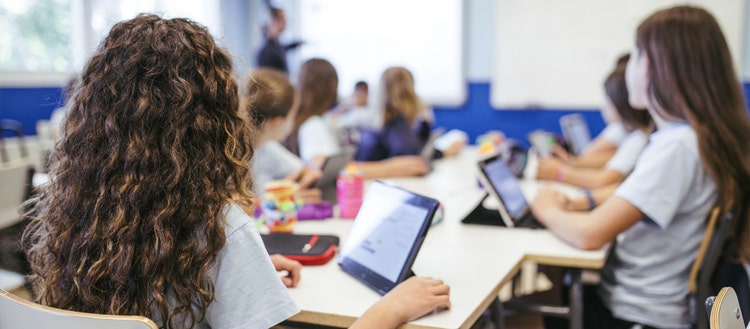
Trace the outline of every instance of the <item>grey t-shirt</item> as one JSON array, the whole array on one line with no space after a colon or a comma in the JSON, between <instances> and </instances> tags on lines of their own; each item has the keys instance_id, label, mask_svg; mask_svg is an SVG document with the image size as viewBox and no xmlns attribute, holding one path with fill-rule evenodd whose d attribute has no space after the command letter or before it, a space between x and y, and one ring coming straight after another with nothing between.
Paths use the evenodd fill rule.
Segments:
<instances>
[{"instance_id":1,"label":"grey t-shirt","mask_svg":"<svg viewBox=\"0 0 750 329\"><path fill-rule=\"evenodd\" d=\"M269 141L264 143L258 148L257 148L251 161L254 179L254 189L255 193L260 194L264 188L265 184L273 180L282 179L293 173L303 169L304 165L300 158L289 151L282 145L275 141Z\"/></svg>"},{"instance_id":2,"label":"grey t-shirt","mask_svg":"<svg viewBox=\"0 0 750 329\"><path fill-rule=\"evenodd\" d=\"M705 230L705 221L718 193L715 184L702 165L695 133L688 124L671 124L652 134L649 143L641 154L633 171L616 191L616 195L626 200L645 214L645 218L617 236L615 247L602 271L601 296L617 318L633 321L662 328L689 328L688 278Z\"/></svg>"},{"instance_id":3,"label":"grey t-shirt","mask_svg":"<svg viewBox=\"0 0 750 329\"><path fill-rule=\"evenodd\" d=\"M624 176L627 176L633 169L642 150L648 142L648 135L638 129L636 129L627 135L620 144L615 153L605 166L605 168L615 170L619 172Z\"/></svg>"},{"instance_id":4,"label":"grey t-shirt","mask_svg":"<svg viewBox=\"0 0 750 329\"><path fill-rule=\"evenodd\" d=\"M210 269L210 274L213 278L215 289L215 300L207 307L205 320L193 327L197 329L241 329L264 329L269 328L285 320L300 311L289 295L273 266L254 223L239 206L231 204L225 207L224 211L226 223L226 244L218 255L216 264ZM160 319L156 316L152 319L161 325Z\"/></svg>"}]
</instances>

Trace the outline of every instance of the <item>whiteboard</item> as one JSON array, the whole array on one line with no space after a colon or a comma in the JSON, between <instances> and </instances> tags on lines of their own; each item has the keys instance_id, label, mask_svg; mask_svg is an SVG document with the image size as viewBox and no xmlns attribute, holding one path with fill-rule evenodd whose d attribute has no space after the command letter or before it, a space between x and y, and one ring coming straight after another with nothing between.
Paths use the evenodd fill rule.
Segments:
<instances>
[{"instance_id":1,"label":"whiteboard","mask_svg":"<svg viewBox=\"0 0 750 329\"><path fill-rule=\"evenodd\" d=\"M380 76L385 69L391 66L405 66L414 75L417 94L431 104L448 105L459 105L464 103L466 98L466 84L463 69L463 4L461 0L373 0L369 1L335 0L302 0L300 4L300 34L305 43L300 49L301 61L314 57L320 57L328 60L337 68L340 95L345 97L352 94L356 81L363 80L369 83L371 100L378 86Z\"/></svg>"},{"instance_id":2,"label":"whiteboard","mask_svg":"<svg viewBox=\"0 0 750 329\"><path fill-rule=\"evenodd\" d=\"M637 26L654 11L678 4L690 4L706 8L717 18L727 39L739 77L741 58L745 0L696 0L690 1L656 0L498 0L495 4L495 48L494 65L491 84L491 103L496 108L513 109L536 108L573 109L594 109L600 107L604 100L603 82L619 56L629 51L634 45Z\"/></svg>"}]
</instances>

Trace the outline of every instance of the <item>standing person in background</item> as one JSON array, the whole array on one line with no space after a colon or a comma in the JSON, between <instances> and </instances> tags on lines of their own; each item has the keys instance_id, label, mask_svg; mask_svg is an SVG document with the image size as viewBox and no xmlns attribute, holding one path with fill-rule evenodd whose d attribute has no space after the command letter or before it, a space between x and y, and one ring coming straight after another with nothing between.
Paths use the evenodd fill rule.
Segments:
<instances>
[{"instance_id":1,"label":"standing person in background","mask_svg":"<svg viewBox=\"0 0 750 329\"><path fill-rule=\"evenodd\" d=\"M750 125L743 95L726 40L716 19L705 9L689 6L677 6L655 12L639 25L625 74L630 104L635 108L647 108L657 127L639 158L633 171L618 187L614 195L590 212L574 212L565 209L566 197L560 192L549 188L541 190L531 206L535 216L551 232L571 244L584 249L597 249L616 241L601 272L601 284L584 291L584 328L630 328L639 324L645 328L690 328L689 273L706 230L706 220L712 208L718 208L721 215L732 213L736 227L730 230L736 239L739 259L746 262L750 259L749 208L750 200Z\"/></svg>"},{"instance_id":2,"label":"standing person in background","mask_svg":"<svg viewBox=\"0 0 750 329\"><path fill-rule=\"evenodd\" d=\"M264 36L266 40L263 46L260 50L257 56L257 66L273 68L284 72L289 73L286 55L288 51L296 48L302 44L300 40L287 45L281 45L279 38L286 27L286 18L284 10L280 8L274 7L269 4L270 22L264 28Z\"/></svg>"},{"instance_id":3,"label":"standing person in background","mask_svg":"<svg viewBox=\"0 0 750 329\"><path fill-rule=\"evenodd\" d=\"M269 328L299 312L286 287L295 287L300 278L300 264L282 257L269 257L252 220L238 206L252 203L250 163L253 153L253 127L239 111L239 95L229 55L217 45L206 28L184 18L165 19L152 15L142 15L116 24L83 70L80 89L72 101L61 142L56 145L51 160L50 183L40 187L37 196L25 204L25 217L32 219L24 234L24 243L33 271L31 279L38 302L57 308L101 314L149 316L162 328ZM414 277L402 283L368 309L354 326L393 328L440 308L450 306L449 287L439 280ZM280 279L277 271L285 271L290 274Z\"/></svg>"}]
</instances>

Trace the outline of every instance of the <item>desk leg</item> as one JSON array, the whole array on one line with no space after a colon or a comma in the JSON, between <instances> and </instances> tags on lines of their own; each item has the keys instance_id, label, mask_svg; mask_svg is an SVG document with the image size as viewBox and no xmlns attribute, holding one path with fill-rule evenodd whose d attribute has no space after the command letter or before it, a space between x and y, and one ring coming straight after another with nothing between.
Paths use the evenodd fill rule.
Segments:
<instances>
[{"instance_id":1,"label":"desk leg","mask_svg":"<svg viewBox=\"0 0 750 329\"><path fill-rule=\"evenodd\" d=\"M569 271L571 280L569 300L569 310L570 328L575 329L583 329L583 294L582 271L580 268L571 268Z\"/></svg>"},{"instance_id":2,"label":"desk leg","mask_svg":"<svg viewBox=\"0 0 750 329\"><path fill-rule=\"evenodd\" d=\"M490 308L490 317L493 323L497 329L504 329L503 308L502 303L498 297L491 303Z\"/></svg>"}]
</instances>

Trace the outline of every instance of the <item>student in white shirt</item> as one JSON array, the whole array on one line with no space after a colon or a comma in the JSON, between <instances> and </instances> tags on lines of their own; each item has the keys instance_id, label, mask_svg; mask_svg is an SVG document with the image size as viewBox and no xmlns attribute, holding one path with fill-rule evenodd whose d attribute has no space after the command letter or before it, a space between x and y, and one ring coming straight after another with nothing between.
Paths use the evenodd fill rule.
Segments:
<instances>
[{"instance_id":1,"label":"student in white shirt","mask_svg":"<svg viewBox=\"0 0 750 329\"><path fill-rule=\"evenodd\" d=\"M601 168L608 162L628 135L634 128L632 122L636 122L635 126L646 126L651 122L648 113L632 109L627 102L627 90L619 75L623 73L612 72L605 81L604 86L606 95L604 104L601 110L601 114L607 125L589 144L579 156L573 156L561 147L556 145L553 149L553 154L569 166L583 168ZM619 68L623 70L628 60L628 55L619 57L615 66L615 71ZM625 97L621 96L625 92Z\"/></svg>"},{"instance_id":2,"label":"student in white shirt","mask_svg":"<svg viewBox=\"0 0 750 329\"><path fill-rule=\"evenodd\" d=\"M552 232L567 242L584 249L595 249L616 242L602 271L602 281L598 288L585 294L584 318L586 328L629 328L636 323L655 328L690 328L688 292L688 275L705 231L705 220L713 207L718 207L721 213L733 212L738 226L732 231L739 244L738 255L745 262L750 255L748 215L750 176L750 129L743 96L725 39L717 22L710 13L697 7L679 6L656 12L640 24L636 33L636 43L627 66L626 78L632 106L648 108L658 128L639 158L634 170L611 197L591 212L571 212L564 209L566 198L560 192L550 189L541 190L532 206L535 215Z\"/></svg>"},{"instance_id":3,"label":"student in white shirt","mask_svg":"<svg viewBox=\"0 0 750 329\"><path fill-rule=\"evenodd\" d=\"M251 121L257 127L258 133L254 145L255 149L252 164L255 185L254 190L257 195L261 194L266 184L270 181L280 179L289 179L297 181L300 188L299 195L307 202L319 202L321 197L321 190L309 187L321 177L320 169L306 167L301 159L286 149L280 142L289 135L299 106L299 96L283 72L272 69L266 68L261 68L249 73L247 85L244 91L244 97L240 111L249 116Z\"/></svg>"},{"instance_id":4,"label":"student in white shirt","mask_svg":"<svg viewBox=\"0 0 750 329\"><path fill-rule=\"evenodd\" d=\"M647 111L634 109L628 102L628 92L625 80L625 71L628 55L624 55L618 63L625 59L624 64L618 64L605 81L604 85L608 100L616 109L623 125L628 133L618 147L616 151L601 168L593 168L579 167L568 164L558 158L550 158L540 159L537 171L537 178L542 179L559 181L588 189L596 189L619 183L631 172L641 151L648 141L648 133L652 125L652 120Z\"/></svg>"},{"instance_id":5,"label":"student in white shirt","mask_svg":"<svg viewBox=\"0 0 750 329\"><path fill-rule=\"evenodd\" d=\"M281 257L269 258L251 219L236 205L251 203L251 166L253 128L239 111L238 87L232 75L231 57L216 45L207 29L185 18L165 19L152 15L142 15L116 24L83 70L80 91L73 100L62 139L51 156L51 179L25 207L25 216L32 220L24 233L24 245L33 270L31 279L38 302L62 309L104 314L139 315L155 319L162 328L269 328L299 311L284 286L294 287L300 278L300 264ZM442 307L449 307L449 287L438 280L414 277L402 283L368 309L353 327L372 328L392 328ZM276 270L290 273L280 281Z\"/></svg>"},{"instance_id":6,"label":"student in white shirt","mask_svg":"<svg viewBox=\"0 0 750 329\"><path fill-rule=\"evenodd\" d=\"M301 157L304 162L316 168L320 168L327 157L340 152L341 148L333 131L326 123L322 116L333 107L337 99L338 75L332 64L324 59L315 58L307 61L302 65L298 82L301 98L300 108L292 132L286 140L284 144L289 150ZM427 164L418 155L403 155L380 161L361 161L355 163L366 178L376 178L425 175L428 171Z\"/></svg>"}]
</instances>

